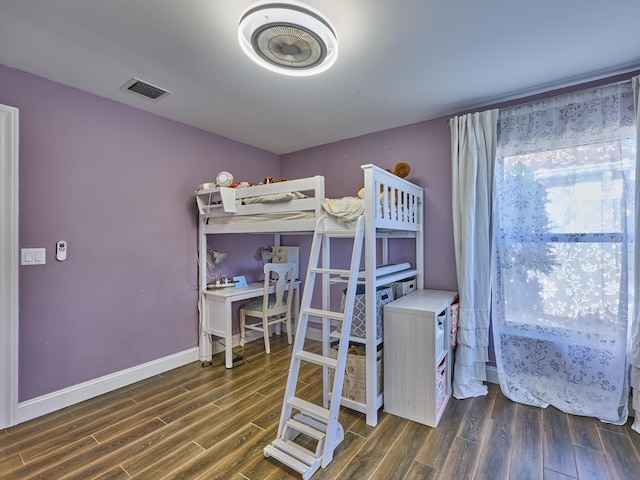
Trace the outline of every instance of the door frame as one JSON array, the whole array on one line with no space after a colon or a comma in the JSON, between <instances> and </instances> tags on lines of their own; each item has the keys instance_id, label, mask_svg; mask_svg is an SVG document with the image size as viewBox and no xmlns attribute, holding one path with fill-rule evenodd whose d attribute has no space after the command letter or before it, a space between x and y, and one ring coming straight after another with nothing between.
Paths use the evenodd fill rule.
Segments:
<instances>
[{"instance_id":1,"label":"door frame","mask_svg":"<svg viewBox=\"0 0 640 480\"><path fill-rule=\"evenodd\" d=\"M18 394L18 358L19 280L18 205L19 200L18 167L19 128L17 108L0 104L0 387L0 428L6 428L15 425L17 420Z\"/></svg>"}]
</instances>

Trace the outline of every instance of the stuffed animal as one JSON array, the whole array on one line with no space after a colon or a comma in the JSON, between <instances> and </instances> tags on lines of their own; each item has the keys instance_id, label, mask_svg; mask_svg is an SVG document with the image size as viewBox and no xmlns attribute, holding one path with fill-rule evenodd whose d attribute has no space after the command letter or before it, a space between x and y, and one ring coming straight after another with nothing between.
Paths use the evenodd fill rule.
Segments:
<instances>
[{"instance_id":1,"label":"stuffed animal","mask_svg":"<svg viewBox=\"0 0 640 480\"><path fill-rule=\"evenodd\" d=\"M395 165L394 170L387 169L385 170L401 178L404 178L408 176L411 170L411 168L409 164L405 162L400 162ZM358 197L364 200L365 191L364 187L361 187L358 192Z\"/></svg>"},{"instance_id":2,"label":"stuffed animal","mask_svg":"<svg viewBox=\"0 0 640 480\"><path fill-rule=\"evenodd\" d=\"M274 183L287 181L289 179L284 178L276 179L273 177L269 176L262 180L261 184L269 184Z\"/></svg>"},{"instance_id":3,"label":"stuffed animal","mask_svg":"<svg viewBox=\"0 0 640 480\"><path fill-rule=\"evenodd\" d=\"M408 163L404 162L400 162L395 165L395 166L393 171L389 169L387 169L387 171L392 173L401 178L404 178L408 176L411 170L410 166Z\"/></svg>"}]
</instances>

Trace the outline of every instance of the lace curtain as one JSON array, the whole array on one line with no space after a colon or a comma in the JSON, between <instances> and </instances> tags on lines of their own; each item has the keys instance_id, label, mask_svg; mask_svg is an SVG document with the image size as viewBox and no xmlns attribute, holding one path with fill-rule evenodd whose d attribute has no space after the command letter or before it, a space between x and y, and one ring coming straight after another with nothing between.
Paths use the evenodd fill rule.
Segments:
<instances>
[{"instance_id":1,"label":"lace curtain","mask_svg":"<svg viewBox=\"0 0 640 480\"><path fill-rule=\"evenodd\" d=\"M628 392L627 341L633 302L633 261L635 158L635 116L631 84L626 82L503 110L499 112L494 193L493 304L493 329L498 373L502 390L511 400L542 407L552 405L567 413L596 417L608 422L619 423L626 421Z\"/></svg>"}]
</instances>

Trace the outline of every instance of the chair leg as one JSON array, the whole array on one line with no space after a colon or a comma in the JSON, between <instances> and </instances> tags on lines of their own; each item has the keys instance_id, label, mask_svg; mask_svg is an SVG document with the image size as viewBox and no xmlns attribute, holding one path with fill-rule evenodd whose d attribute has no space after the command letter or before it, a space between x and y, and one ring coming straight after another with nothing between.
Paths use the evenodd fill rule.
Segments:
<instances>
[{"instance_id":1,"label":"chair leg","mask_svg":"<svg viewBox=\"0 0 640 480\"><path fill-rule=\"evenodd\" d=\"M263 320L263 332L265 347L266 354L270 354L270 347L269 332L268 317L264 315Z\"/></svg>"},{"instance_id":2,"label":"chair leg","mask_svg":"<svg viewBox=\"0 0 640 480\"><path fill-rule=\"evenodd\" d=\"M245 324L245 315L243 310L241 308L240 313L240 346L244 346L245 342L246 333Z\"/></svg>"},{"instance_id":3,"label":"chair leg","mask_svg":"<svg viewBox=\"0 0 640 480\"><path fill-rule=\"evenodd\" d=\"M287 312L286 319L286 326L287 330L288 344L292 345L292 327L291 316L290 312Z\"/></svg>"}]
</instances>

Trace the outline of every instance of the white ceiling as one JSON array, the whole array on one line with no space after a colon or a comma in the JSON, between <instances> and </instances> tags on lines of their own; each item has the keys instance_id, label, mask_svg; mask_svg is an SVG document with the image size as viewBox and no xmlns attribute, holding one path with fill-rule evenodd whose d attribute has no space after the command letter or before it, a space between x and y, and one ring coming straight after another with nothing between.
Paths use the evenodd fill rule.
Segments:
<instances>
[{"instance_id":1,"label":"white ceiling","mask_svg":"<svg viewBox=\"0 0 640 480\"><path fill-rule=\"evenodd\" d=\"M10 66L279 154L290 152L438 117L508 99L640 68L640 0L369 0L306 0L307 4L321 10L334 24L340 41L337 63L328 71L312 77L288 77L261 68L243 54L237 40L237 21L250 0L0 0L0 63ZM172 95L154 103L118 88L133 76L172 91Z\"/></svg>"}]
</instances>

